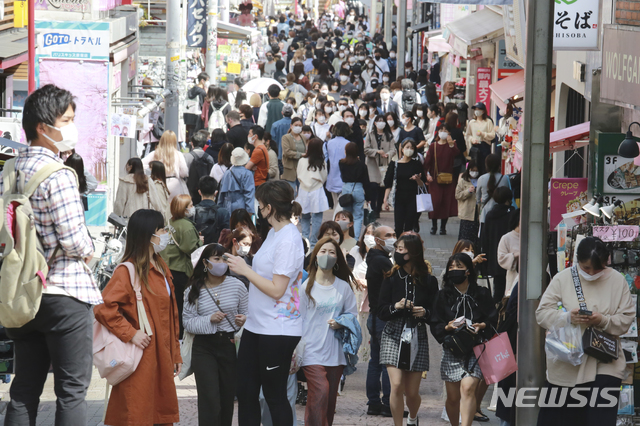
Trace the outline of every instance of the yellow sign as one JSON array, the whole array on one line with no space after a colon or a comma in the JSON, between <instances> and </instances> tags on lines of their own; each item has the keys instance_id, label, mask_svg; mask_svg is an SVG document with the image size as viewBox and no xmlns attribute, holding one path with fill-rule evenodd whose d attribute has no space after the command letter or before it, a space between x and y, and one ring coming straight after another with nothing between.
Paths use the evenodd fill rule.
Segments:
<instances>
[{"instance_id":1,"label":"yellow sign","mask_svg":"<svg viewBox=\"0 0 640 426\"><path fill-rule=\"evenodd\" d=\"M174 62L179 60L180 58L180 56L178 55L176 56L174 56L170 58L171 62Z\"/></svg>"},{"instance_id":2,"label":"yellow sign","mask_svg":"<svg viewBox=\"0 0 640 426\"><path fill-rule=\"evenodd\" d=\"M27 1L17 0L13 2L14 12L14 28L22 28L28 26L28 5Z\"/></svg>"},{"instance_id":3,"label":"yellow sign","mask_svg":"<svg viewBox=\"0 0 640 426\"><path fill-rule=\"evenodd\" d=\"M241 64L239 63L229 62L227 65L227 73L234 74L240 74L241 72Z\"/></svg>"},{"instance_id":4,"label":"yellow sign","mask_svg":"<svg viewBox=\"0 0 640 426\"><path fill-rule=\"evenodd\" d=\"M228 45L219 45L218 48L218 53L221 54L227 55L231 54L231 47Z\"/></svg>"}]
</instances>

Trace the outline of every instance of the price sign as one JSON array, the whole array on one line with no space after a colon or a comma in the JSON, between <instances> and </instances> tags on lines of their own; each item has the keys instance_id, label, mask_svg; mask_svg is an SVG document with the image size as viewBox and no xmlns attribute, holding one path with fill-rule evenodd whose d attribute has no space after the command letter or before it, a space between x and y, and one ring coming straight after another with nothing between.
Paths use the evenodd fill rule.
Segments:
<instances>
[{"instance_id":1,"label":"price sign","mask_svg":"<svg viewBox=\"0 0 640 426\"><path fill-rule=\"evenodd\" d=\"M599 238L605 242L618 242L633 241L638 237L640 230L640 226L630 225L621 225L617 226L593 226L593 236Z\"/></svg>"}]
</instances>

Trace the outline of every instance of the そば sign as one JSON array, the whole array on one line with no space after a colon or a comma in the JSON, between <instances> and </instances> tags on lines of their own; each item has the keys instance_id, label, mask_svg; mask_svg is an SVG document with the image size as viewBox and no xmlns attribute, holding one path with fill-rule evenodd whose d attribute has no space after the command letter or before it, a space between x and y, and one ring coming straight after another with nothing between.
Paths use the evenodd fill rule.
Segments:
<instances>
[{"instance_id":1,"label":"\u305d\u3070 sign","mask_svg":"<svg viewBox=\"0 0 640 426\"><path fill-rule=\"evenodd\" d=\"M599 22L600 0L555 0L554 21L554 50L599 50Z\"/></svg>"}]
</instances>

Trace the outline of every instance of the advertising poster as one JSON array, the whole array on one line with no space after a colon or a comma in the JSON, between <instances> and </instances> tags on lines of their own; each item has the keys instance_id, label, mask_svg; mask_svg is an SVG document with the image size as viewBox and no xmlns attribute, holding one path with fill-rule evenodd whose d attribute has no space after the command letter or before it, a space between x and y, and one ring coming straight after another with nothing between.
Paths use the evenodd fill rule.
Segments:
<instances>
[{"instance_id":1,"label":"advertising poster","mask_svg":"<svg viewBox=\"0 0 640 426\"><path fill-rule=\"evenodd\" d=\"M477 69L476 88L476 102L483 102L488 108L490 105L490 98L491 92L490 87L492 80L491 68L486 68L482 67Z\"/></svg>"},{"instance_id":2,"label":"advertising poster","mask_svg":"<svg viewBox=\"0 0 640 426\"><path fill-rule=\"evenodd\" d=\"M557 226L563 219L562 214L573 212L581 209L583 205L588 203L587 195L588 185L588 178L552 178L550 185L550 215L549 230L555 230Z\"/></svg>"},{"instance_id":3,"label":"advertising poster","mask_svg":"<svg viewBox=\"0 0 640 426\"><path fill-rule=\"evenodd\" d=\"M111 114L110 134L111 136L124 137L134 137L137 125L137 118L135 115L117 114Z\"/></svg>"},{"instance_id":4,"label":"advertising poster","mask_svg":"<svg viewBox=\"0 0 640 426\"><path fill-rule=\"evenodd\" d=\"M555 0L554 27L554 50L572 50L576 51L585 50L598 50L599 46L599 22L600 0Z\"/></svg>"},{"instance_id":5,"label":"advertising poster","mask_svg":"<svg viewBox=\"0 0 640 426\"><path fill-rule=\"evenodd\" d=\"M603 159L604 164L603 185L603 193L610 194L627 194L632 193L637 195L640 191L640 166L635 165L634 159L625 158L617 155L605 155Z\"/></svg>"},{"instance_id":6,"label":"advertising poster","mask_svg":"<svg viewBox=\"0 0 640 426\"><path fill-rule=\"evenodd\" d=\"M109 60L110 24L105 22L46 21L36 21L37 43L37 57L41 57L92 60Z\"/></svg>"}]
</instances>

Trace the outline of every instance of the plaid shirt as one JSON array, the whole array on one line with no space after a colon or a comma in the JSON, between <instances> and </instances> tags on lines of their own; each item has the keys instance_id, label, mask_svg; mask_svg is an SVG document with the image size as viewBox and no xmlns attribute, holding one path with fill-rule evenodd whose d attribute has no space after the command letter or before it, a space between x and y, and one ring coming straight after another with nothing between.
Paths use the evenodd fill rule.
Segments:
<instances>
[{"instance_id":1,"label":"plaid shirt","mask_svg":"<svg viewBox=\"0 0 640 426\"><path fill-rule=\"evenodd\" d=\"M101 295L95 284L92 274L82 259L93 254L93 244L85 223L84 212L75 175L70 170L62 170L54 173L40 184L31 198L31 205L34 213L36 230L43 244L46 260L50 259L58 245L61 245L52 263L47 278L47 285L57 287L77 299L88 304L95 305L103 302ZM15 169L25 174L25 184L42 167L54 161L62 162L50 149L33 146L20 149L15 165ZM0 192L3 192L2 177L0 175Z\"/></svg>"}]
</instances>

